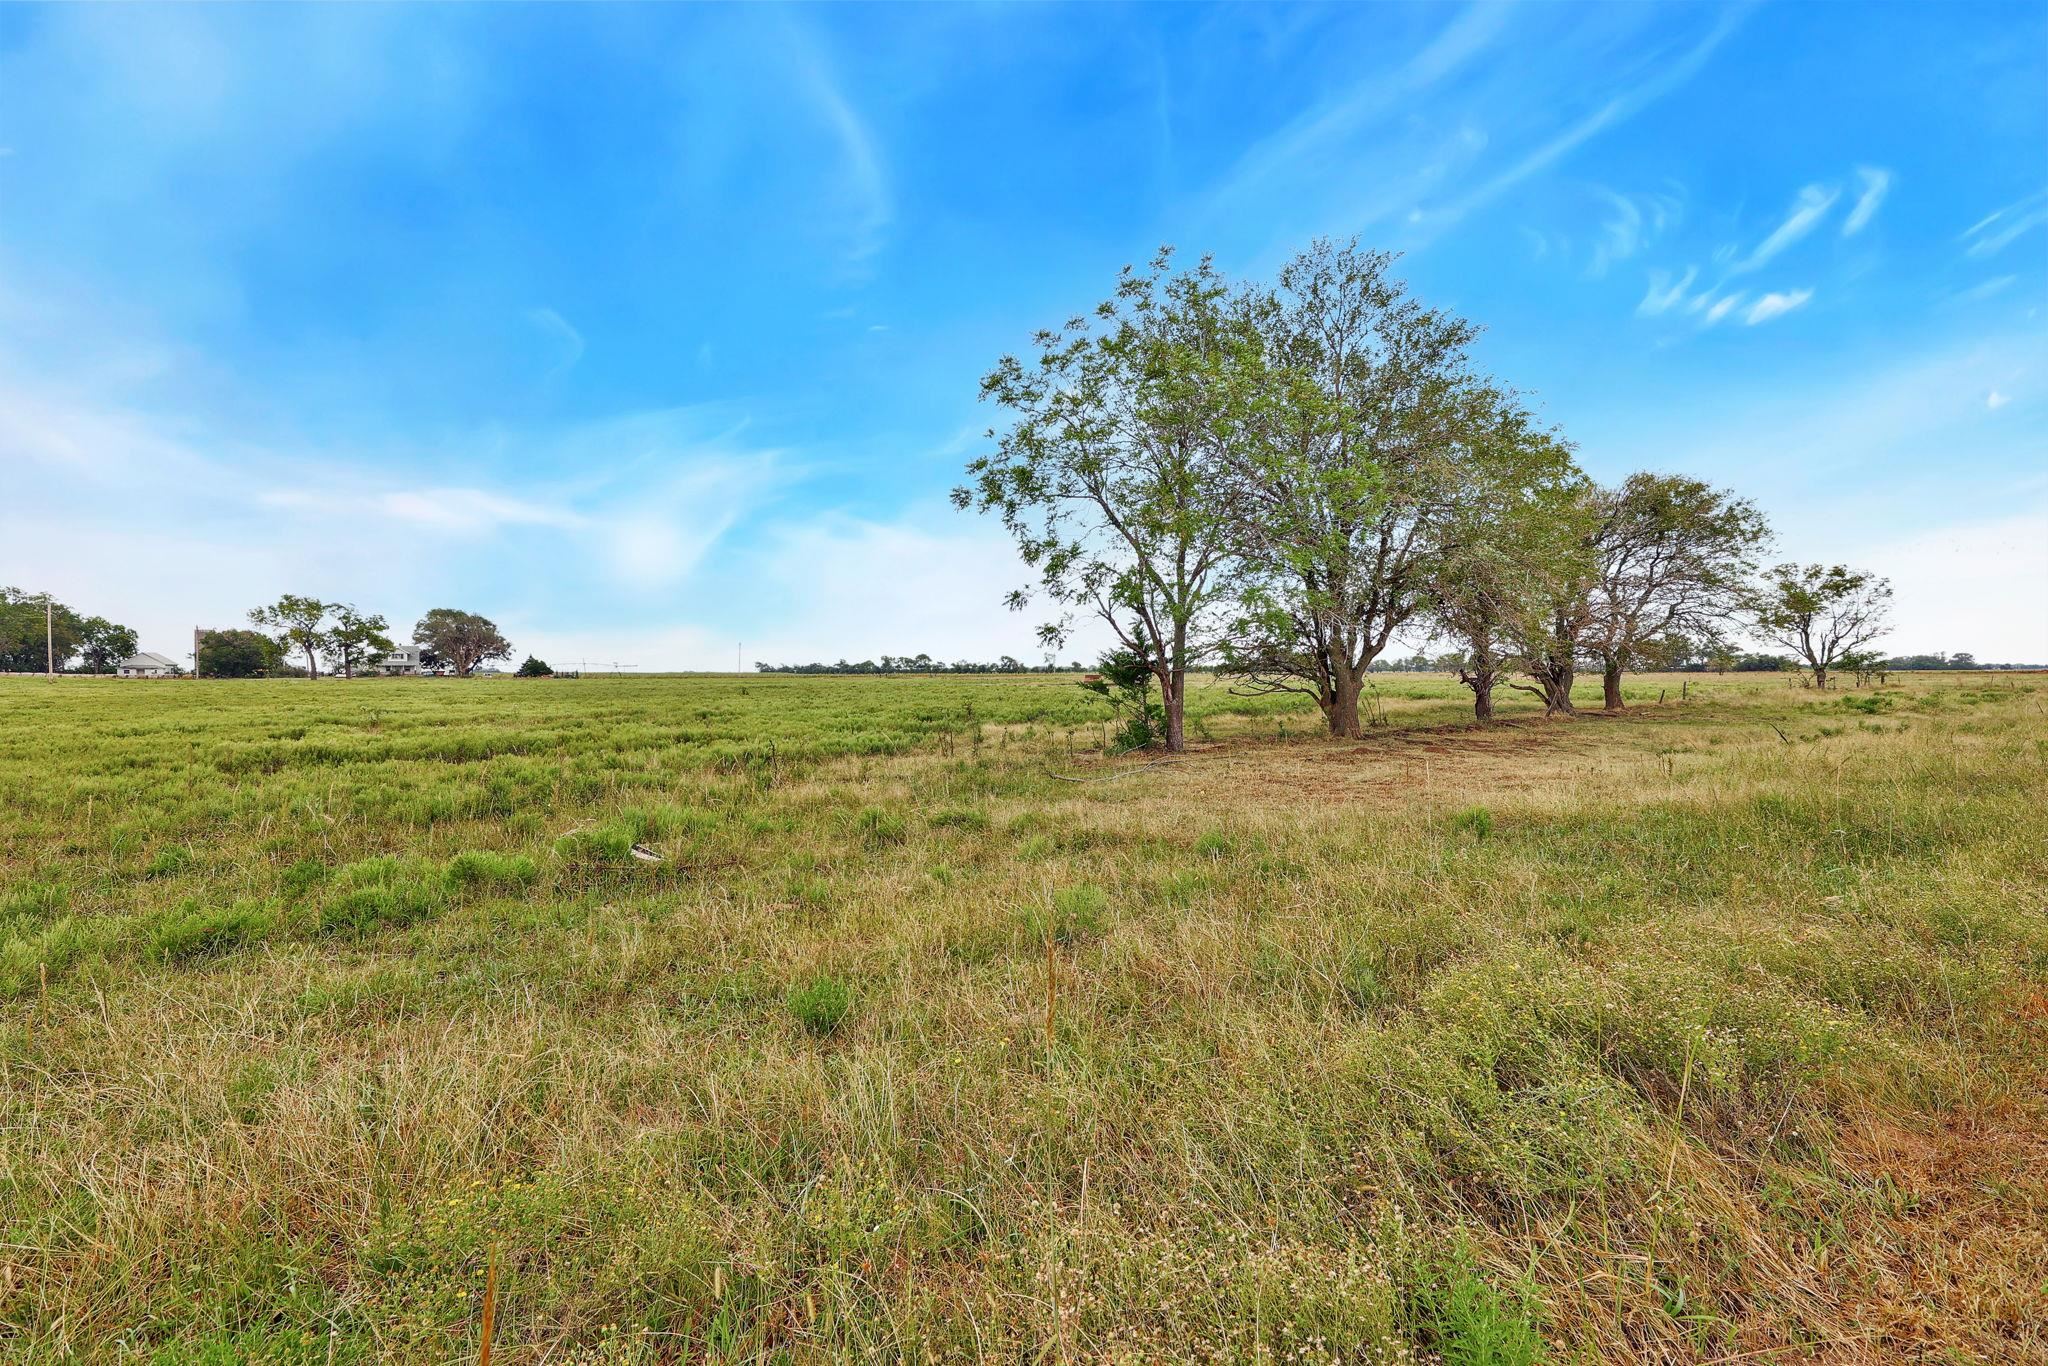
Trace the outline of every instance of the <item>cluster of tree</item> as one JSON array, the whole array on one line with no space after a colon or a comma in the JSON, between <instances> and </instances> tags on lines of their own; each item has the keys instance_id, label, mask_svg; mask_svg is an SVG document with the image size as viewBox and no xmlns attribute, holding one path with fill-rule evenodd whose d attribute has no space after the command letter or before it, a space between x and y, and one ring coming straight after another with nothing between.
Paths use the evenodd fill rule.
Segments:
<instances>
[{"instance_id":1,"label":"cluster of tree","mask_svg":"<svg viewBox=\"0 0 2048 1366\"><path fill-rule=\"evenodd\" d=\"M1768 525L1752 502L1688 476L1645 472L1603 487L1577 469L1569 442L1535 418L1517 392L1476 371L1468 355L1477 327L1409 296L1388 255L1320 240L1282 267L1275 283L1231 284L1208 262L1179 270L1165 251L1145 270L1125 269L1112 299L1036 338L1030 357L1004 357L982 381L982 397L1008 411L993 453L972 461L955 505L1001 516L1037 582L1009 597L1014 608L1040 595L1059 609L1039 637L1055 648L1080 613L1098 618L1157 687L1165 746L1180 750L1188 673L1214 665L1248 691L1295 691L1314 697L1335 736L1358 736L1364 678L1398 632L1449 639L1481 720L1502 684L1533 693L1550 713L1571 714L1578 671L1599 670L1608 708L1621 706L1623 674L1716 646L1737 621L1804 659L1817 684L1882 630L1889 585L1843 566L1782 564L1757 577Z\"/></svg>"},{"instance_id":2,"label":"cluster of tree","mask_svg":"<svg viewBox=\"0 0 2048 1366\"><path fill-rule=\"evenodd\" d=\"M1931 653L1889 657L1882 660L1878 667L1888 671L2029 670L2041 668L2040 664L1979 662L1972 652L1949 653Z\"/></svg>"},{"instance_id":3,"label":"cluster of tree","mask_svg":"<svg viewBox=\"0 0 2048 1366\"><path fill-rule=\"evenodd\" d=\"M136 631L98 616L85 616L43 594L0 585L0 672L42 672L49 668L95 673L111 672L137 651Z\"/></svg>"},{"instance_id":4,"label":"cluster of tree","mask_svg":"<svg viewBox=\"0 0 2048 1366\"><path fill-rule=\"evenodd\" d=\"M795 674L914 674L939 673L986 674L990 673L1083 672L1089 667L1077 660L1060 666L1049 662L1036 665L1026 664L1007 654L994 663L963 660L948 662L936 660L926 653L913 656L882 655L879 660L847 661L843 659L833 663L774 664L756 661L757 672Z\"/></svg>"},{"instance_id":5,"label":"cluster of tree","mask_svg":"<svg viewBox=\"0 0 2048 1366\"><path fill-rule=\"evenodd\" d=\"M290 674L318 678L323 660L329 671L352 679L357 669L374 668L396 648L384 616L365 612L351 604L324 601L316 597L286 594L273 603L250 610L250 622L268 632L241 630L207 632L198 646L197 672L209 677L245 677ZM412 640L419 649L421 671L468 676L484 661L509 658L512 648L492 622L478 614L437 607L415 624Z\"/></svg>"}]
</instances>

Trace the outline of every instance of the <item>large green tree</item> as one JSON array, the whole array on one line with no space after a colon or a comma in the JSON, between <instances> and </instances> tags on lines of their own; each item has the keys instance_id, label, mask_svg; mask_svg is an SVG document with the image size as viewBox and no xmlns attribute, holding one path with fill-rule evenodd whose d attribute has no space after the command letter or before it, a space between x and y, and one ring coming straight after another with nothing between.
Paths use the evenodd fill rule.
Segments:
<instances>
[{"instance_id":1,"label":"large green tree","mask_svg":"<svg viewBox=\"0 0 2048 1366\"><path fill-rule=\"evenodd\" d=\"M1810 671L1816 688L1826 689L1831 672L1846 659L1887 632L1892 591L1889 581L1874 574L1840 565L1785 563L1771 569L1752 603L1757 627L1770 640L1792 650Z\"/></svg>"},{"instance_id":2,"label":"large green tree","mask_svg":"<svg viewBox=\"0 0 2048 1366\"><path fill-rule=\"evenodd\" d=\"M1510 686L1540 698L1548 715L1577 715L1572 693L1584 651L1584 639L1594 622L1593 593L1599 570L1597 539L1602 509L1598 488L1581 482L1557 497L1546 500L1539 518L1524 529L1520 587L1512 600L1512 613L1504 620L1502 636L1509 648L1507 663L1525 679L1510 679Z\"/></svg>"},{"instance_id":3,"label":"large green tree","mask_svg":"<svg viewBox=\"0 0 2048 1366\"><path fill-rule=\"evenodd\" d=\"M286 654L303 653L309 678L318 679L318 654L326 645L325 623L331 605L316 597L286 594L272 604L251 610L249 617L253 624L270 629L273 638Z\"/></svg>"},{"instance_id":4,"label":"large green tree","mask_svg":"<svg viewBox=\"0 0 2048 1366\"><path fill-rule=\"evenodd\" d=\"M1491 432L1481 438L1486 447L1464 495L1450 517L1441 552L1429 564L1429 614L1432 626L1459 646L1450 664L1473 695L1475 720L1492 720L1495 691L1516 664L1516 641L1542 634L1530 624L1542 621L1561 558L1568 562L1577 550L1570 538L1558 535L1582 500L1585 481L1573 464L1568 447L1553 433L1539 429L1524 411L1509 404Z\"/></svg>"},{"instance_id":5,"label":"large green tree","mask_svg":"<svg viewBox=\"0 0 2048 1366\"><path fill-rule=\"evenodd\" d=\"M1589 619L1581 643L1588 656L1602 667L1605 708L1621 709L1623 672L1681 640L1707 646L1738 614L1746 603L1757 550L1769 537L1765 519L1752 502L1688 476L1637 472L1616 488L1600 490L1596 498L1599 516L1592 543L1596 571L1590 587Z\"/></svg>"},{"instance_id":6,"label":"large green tree","mask_svg":"<svg viewBox=\"0 0 2048 1366\"><path fill-rule=\"evenodd\" d=\"M138 648L138 635L132 628L113 623L94 615L79 621L79 652L82 662L95 675L117 669L121 663L133 656Z\"/></svg>"},{"instance_id":7,"label":"large green tree","mask_svg":"<svg viewBox=\"0 0 2048 1366\"><path fill-rule=\"evenodd\" d=\"M352 680L355 668L375 664L396 647L386 633L388 624L384 616L364 613L351 604L336 603L329 606L332 623L324 633L322 649L330 664L330 671L338 671Z\"/></svg>"},{"instance_id":8,"label":"large green tree","mask_svg":"<svg viewBox=\"0 0 2048 1366\"><path fill-rule=\"evenodd\" d=\"M488 660L509 658L513 649L492 621L479 615L455 609L437 608L429 611L415 625L413 641L452 667L458 675L467 676L480 664Z\"/></svg>"},{"instance_id":9,"label":"large green tree","mask_svg":"<svg viewBox=\"0 0 2048 1366\"><path fill-rule=\"evenodd\" d=\"M1261 341L1264 371L1238 440L1227 451L1232 478L1220 486L1229 496L1232 534L1251 572L1224 665L1253 691L1295 691L1314 697L1334 736L1360 734L1359 701L1368 669L1398 631L1426 606L1432 561L1443 552L1453 515L1470 482L1474 427L1488 421L1497 395L1468 372L1467 347L1478 330L1460 317L1424 307L1390 274L1393 256L1320 240L1281 268L1277 290L1255 294L1247 305Z\"/></svg>"},{"instance_id":10,"label":"large green tree","mask_svg":"<svg viewBox=\"0 0 2048 1366\"><path fill-rule=\"evenodd\" d=\"M1234 546L1219 494L1229 473L1224 451L1239 432L1259 367L1257 335L1230 303L1226 284L1208 262L1180 271L1163 251L1146 271L1124 270L1113 298L1059 328L1039 333L1030 358L1005 357L982 379L981 394L1011 414L995 451L969 464L970 483L954 491L955 505L999 515L1038 581L1010 595L1011 607L1022 608L1035 594L1058 606L1061 615L1038 631L1048 648L1065 640L1077 613L1097 618L1159 683L1165 748L1182 750L1188 673L1214 652L1231 594Z\"/></svg>"},{"instance_id":11,"label":"large green tree","mask_svg":"<svg viewBox=\"0 0 2048 1366\"><path fill-rule=\"evenodd\" d=\"M223 678L244 678L264 676L278 671L283 662L284 652L275 640L257 631L237 629L205 631L199 642L195 659L195 671L200 677Z\"/></svg>"},{"instance_id":12,"label":"large green tree","mask_svg":"<svg viewBox=\"0 0 2048 1366\"><path fill-rule=\"evenodd\" d=\"M61 670L77 652L82 638L82 621L72 609L51 599L46 616L46 595L9 587L0 587L0 672L43 673L48 665Z\"/></svg>"}]
</instances>

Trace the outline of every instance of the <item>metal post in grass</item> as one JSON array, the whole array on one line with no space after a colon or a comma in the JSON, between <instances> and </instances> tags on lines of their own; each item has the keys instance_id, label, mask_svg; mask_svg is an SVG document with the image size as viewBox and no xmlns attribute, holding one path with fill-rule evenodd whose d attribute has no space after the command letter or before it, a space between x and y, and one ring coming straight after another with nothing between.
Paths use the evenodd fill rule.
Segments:
<instances>
[{"instance_id":1,"label":"metal post in grass","mask_svg":"<svg viewBox=\"0 0 2048 1366\"><path fill-rule=\"evenodd\" d=\"M481 1310L480 1343L478 1366L490 1366L493 1342L498 1274L498 1255L494 1246L488 1256L486 1282Z\"/></svg>"},{"instance_id":2,"label":"metal post in grass","mask_svg":"<svg viewBox=\"0 0 2048 1366\"><path fill-rule=\"evenodd\" d=\"M1056 999L1057 987L1055 942L1050 918L1048 918L1045 942L1046 954L1046 1011L1045 1024L1046 1044L1049 1056L1054 1046L1056 1021Z\"/></svg>"}]
</instances>

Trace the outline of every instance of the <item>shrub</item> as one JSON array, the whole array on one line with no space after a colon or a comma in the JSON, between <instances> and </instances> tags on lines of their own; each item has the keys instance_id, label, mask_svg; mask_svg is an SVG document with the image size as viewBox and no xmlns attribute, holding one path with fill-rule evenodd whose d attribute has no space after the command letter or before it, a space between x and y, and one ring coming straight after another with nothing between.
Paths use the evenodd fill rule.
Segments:
<instances>
[{"instance_id":1,"label":"shrub","mask_svg":"<svg viewBox=\"0 0 2048 1366\"><path fill-rule=\"evenodd\" d=\"M1385 1003L1390 994L1383 980L1375 957L1363 949L1354 949L1345 956L1338 973L1338 987L1345 999L1355 1008L1361 1011L1367 1011Z\"/></svg>"},{"instance_id":2,"label":"shrub","mask_svg":"<svg viewBox=\"0 0 2048 1366\"><path fill-rule=\"evenodd\" d=\"M554 847L557 857L569 864L577 866L596 866L632 863L631 850L636 838L632 829L620 824L609 824L588 829L573 831L558 838Z\"/></svg>"},{"instance_id":3,"label":"shrub","mask_svg":"<svg viewBox=\"0 0 2048 1366\"><path fill-rule=\"evenodd\" d=\"M1451 827L1454 832L1468 833L1481 840L1485 839L1492 833L1494 821L1489 809L1481 806L1471 806L1460 811L1451 819Z\"/></svg>"},{"instance_id":4,"label":"shrub","mask_svg":"<svg viewBox=\"0 0 2048 1366\"><path fill-rule=\"evenodd\" d=\"M845 984L830 976L820 976L794 986L789 990L786 1000L788 1010L809 1033L820 1036L832 1034L840 1027L851 1008L851 993Z\"/></svg>"},{"instance_id":5,"label":"shrub","mask_svg":"<svg viewBox=\"0 0 2048 1366\"><path fill-rule=\"evenodd\" d=\"M1053 895L1050 908L1035 908L1026 915L1025 926L1028 936L1035 940L1051 939L1059 944L1070 944L1101 933L1111 903L1107 893L1090 883L1057 890Z\"/></svg>"},{"instance_id":6,"label":"shrub","mask_svg":"<svg viewBox=\"0 0 2048 1366\"><path fill-rule=\"evenodd\" d=\"M95 923L67 915L56 919L40 931L7 939L0 947L0 1000L36 990L45 977L54 977L80 960L89 958L103 948L106 940L116 931L105 921Z\"/></svg>"},{"instance_id":7,"label":"shrub","mask_svg":"<svg viewBox=\"0 0 2048 1366\"><path fill-rule=\"evenodd\" d=\"M158 852L144 871L144 876L152 878L172 876L188 867L192 861L191 851L183 846L170 846Z\"/></svg>"},{"instance_id":8,"label":"shrub","mask_svg":"<svg viewBox=\"0 0 2048 1366\"><path fill-rule=\"evenodd\" d=\"M515 890L531 886L538 878L538 869L532 859L521 855L508 855L484 851L464 851L450 861L446 871L448 886L454 890L483 889Z\"/></svg>"},{"instance_id":9,"label":"shrub","mask_svg":"<svg viewBox=\"0 0 2048 1366\"><path fill-rule=\"evenodd\" d=\"M319 927L322 933L366 933L381 927L402 927L439 913L446 906L445 880L413 869L410 876L401 874L396 860L371 860L344 870L344 887L321 908ZM368 866L389 864L389 868Z\"/></svg>"},{"instance_id":10,"label":"shrub","mask_svg":"<svg viewBox=\"0 0 2048 1366\"><path fill-rule=\"evenodd\" d=\"M239 904L227 907L204 907L195 899L188 899L174 910L158 917L151 932L149 956L162 962L185 962L224 952L265 937L276 927L275 913L264 907Z\"/></svg>"},{"instance_id":11,"label":"shrub","mask_svg":"<svg viewBox=\"0 0 2048 1366\"><path fill-rule=\"evenodd\" d=\"M1410 1305L1420 1337L1434 1346L1444 1366L1532 1366L1547 1359L1542 1337L1530 1314L1510 1296L1503 1294L1486 1281L1461 1247L1426 1269L1424 1283L1416 1292Z\"/></svg>"},{"instance_id":12,"label":"shrub","mask_svg":"<svg viewBox=\"0 0 2048 1366\"><path fill-rule=\"evenodd\" d=\"M906 824L902 816L876 807L870 807L863 810L858 817L858 824L863 840L871 846L902 843L906 837Z\"/></svg>"},{"instance_id":13,"label":"shrub","mask_svg":"<svg viewBox=\"0 0 2048 1366\"><path fill-rule=\"evenodd\" d=\"M1151 748L1164 736L1166 719L1164 709L1152 696L1153 674L1143 658L1133 652L1118 650L1103 654L1097 666L1098 678L1080 683L1080 688L1108 702L1112 708L1117 722L1110 751L1116 753Z\"/></svg>"},{"instance_id":14,"label":"shrub","mask_svg":"<svg viewBox=\"0 0 2048 1366\"><path fill-rule=\"evenodd\" d=\"M0 896L0 939L12 938L30 934L61 914L66 902L66 893L62 887L54 884L30 884Z\"/></svg>"},{"instance_id":15,"label":"shrub","mask_svg":"<svg viewBox=\"0 0 2048 1366\"><path fill-rule=\"evenodd\" d=\"M280 890L286 898L296 900L326 880L329 874L327 867L315 859L304 858L287 867L280 880Z\"/></svg>"}]
</instances>

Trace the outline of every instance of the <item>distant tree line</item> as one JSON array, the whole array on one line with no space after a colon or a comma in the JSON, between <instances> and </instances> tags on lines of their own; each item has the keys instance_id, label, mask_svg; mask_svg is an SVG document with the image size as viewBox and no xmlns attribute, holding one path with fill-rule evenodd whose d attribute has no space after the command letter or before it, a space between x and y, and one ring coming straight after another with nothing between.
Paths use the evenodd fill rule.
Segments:
<instances>
[{"instance_id":1,"label":"distant tree line","mask_svg":"<svg viewBox=\"0 0 2048 1366\"><path fill-rule=\"evenodd\" d=\"M1428 663L1457 672L1484 721L1502 685L1530 693L1552 714L1572 715L1577 674L1598 672L1607 708L1621 708L1626 672L1726 656L1735 629L1790 651L1820 688L1884 632L1891 589L1883 578L1844 566L1789 563L1760 568L1770 529L1751 501L1683 474L1642 472L1603 486L1576 467L1571 442L1538 421L1518 392L1475 369L1468 352L1478 328L1410 296L1387 255L1320 240L1282 266L1274 282L1231 283L1209 261L1179 269L1165 250L1145 270L1125 269L1110 300L1034 337L1029 355L1003 357L981 382L982 397L1006 413L953 502L1003 521L1036 581L1008 597L1014 609L1038 598L1054 609L1038 636L1055 649L1083 615L1109 627L1117 645L1099 673L1133 671L1157 697L1160 740L1180 750L1189 673L1214 667L1247 692L1296 692L1314 699L1334 736L1360 735L1363 685L1397 634L1446 640L1453 648Z\"/></svg>"},{"instance_id":2,"label":"distant tree line","mask_svg":"<svg viewBox=\"0 0 2048 1366\"><path fill-rule=\"evenodd\" d=\"M56 669L97 674L112 672L137 652L137 637L134 630L96 615L88 616L50 598L46 604L46 596L12 587L0 587L0 672L43 672L53 660Z\"/></svg>"},{"instance_id":3,"label":"distant tree line","mask_svg":"<svg viewBox=\"0 0 2048 1366\"><path fill-rule=\"evenodd\" d=\"M852 663L842 658L834 663L775 664L757 661L755 667L758 672L793 674L919 674L929 673L1002 674L1084 672L1090 667L1077 660L1061 665L1049 661L1038 664L1026 664L1007 654L994 662L981 662L963 659L950 662L936 660L926 653L913 656L882 655L879 660L865 659Z\"/></svg>"}]
</instances>

